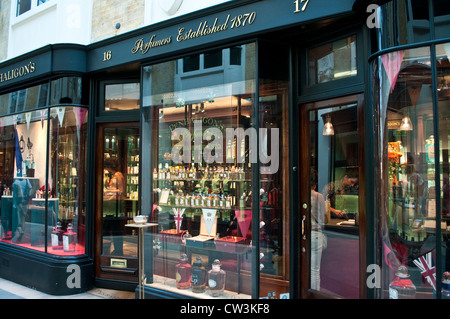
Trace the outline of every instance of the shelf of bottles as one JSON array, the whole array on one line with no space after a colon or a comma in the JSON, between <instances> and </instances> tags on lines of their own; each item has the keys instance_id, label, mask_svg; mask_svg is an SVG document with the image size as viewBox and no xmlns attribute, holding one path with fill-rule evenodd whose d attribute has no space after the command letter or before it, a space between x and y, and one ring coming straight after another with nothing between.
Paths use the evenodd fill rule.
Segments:
<instances>
[{"instance_id":1,"label":"shelf of bottles","mask_svg":"<svg viewBox=\"0 0 450 319\"><path fill-rule=\"evenodd\" d=\"M165 285L172 279L172 286L180 290L186 290L180 283L188 278L181 270L180 263L189 268L189 277L188 290L197 293L195 285L204 286L205 282L190 278L190 272L203 267L208 271L212 271L212 264L224 264L219 273L229 273L225 286L225 276L218 294L210 293L216 289L208 286L204 295L211 297L228 296L247 296L251 291L242 288L242 286L250 287L250 283L244 284L241 274L251 270L251 233L250 228L252 216L252 164L229 164L211 165L204 163L193 163L181 165L171 165L171 159L163 157L152 172L153 202L157 210L159 227L155 253L156 259L155 274L161 276ZM206 217L209 212L213 215L209 225ZM187 262L180 258L180 253L186 253Z\"/></svg>"},{"instance_id":2,"label":"shelf of bottles","mask_svg":"<svg viewBox=\"0 0 450 319\"><path fill-rule=\"evenodd\" d=\"M76 142L76 137L72 134L61 134L58 139L58 151L57 155L58 159L57 164L57 192L56 196L58 199L58 221L62 221L65 228L67 223L71 222L74 218L74 216L78 216L78 210L80 206L77 200L78 198L79 176L79 154L73 153L79 151L79 146ZM44 194L36 194L37 199L38 197L44 198Z\"/></svg>"},{"instance_id":3,"label":"shelf of bottles","mask_svg":"<svg viewBox=\"0 0 450 319\"><path fill-rule=\"evenodd\" d=\"M242 167L230 166L222 167L197 164L193 164L189 167L183 166L170 166L166 163L164 167L160 162L158 170L155 168L153 172L154 189L162 192L169 191L169 196L161 202L158 202L160 206L200 208L212 208L225 210L246 209L251 209L251 172ZM210 188L206 186L201 186L206 183L215 183L217 188L216 192L211 192ZM238 189L243 190L242 195L237 195L240 193Z\"/></svg>"},{"instance_id":4,"label":"shelf of bottles","mask_svg":"<svg viewBox=\"0 0 450 319\"><path fill-rule=\"evenodd\" d=\"M127 136L127 163L126 194L127 192L126 199L133 201L138 201L139 176L139 148L140 138L133 135L130 136ZM136 212L136 207L134 204L133 217Z\"/></svg>"}]
</instances>

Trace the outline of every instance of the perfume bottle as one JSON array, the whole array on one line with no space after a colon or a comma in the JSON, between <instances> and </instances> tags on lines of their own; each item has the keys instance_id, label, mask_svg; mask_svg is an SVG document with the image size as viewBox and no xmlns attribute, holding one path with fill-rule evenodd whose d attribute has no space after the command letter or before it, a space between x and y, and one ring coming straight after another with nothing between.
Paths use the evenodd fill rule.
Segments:
<instances>
[{"instance_id":1,"label":"perfume bottle","mask_svg":"<svg viewBox=\"0 0 450 319\"><path fill-rule=\"evenodd\" d=\"M400 266L397 271L395 275L396 276L389 286L389 299L415 299L416 291L416 287L409 278L408 270L406 266Z\"/></svg>"},{"instance_id":2,"label":"perfume bottle","mask_svg":"<svg viewBox=\"0 0 450 319\"><path fill-rule=\"evenodd\" d=\"M186 289L190 287L191 281L191 268L192 266L188 263L188 259L186 254L183 253L181 256L180 262L175 266L176 270L176 280L177 288L180 289Z\"/></svg>"},{"instance_id":3,"label":"perfume bottle","mask_svg":"<svg viewBox=\"0 0 450 319\"><path fill-rule=\"evenodd\" d=\"M51 238L52 248L56 250L60 250L63 249L63 242L62 236L63 232L61 228L61 223L58 221L55 228L54 226L51 234Z\"/></svg>"},{"instance_id":4,"label":"perfume bottle","mask_svg":"<svg viewBox=\"0 0 450 319\"><path fill-rule=\"evenodd\" d=\"M211 296L216 297L221 296L224 290L226 274L225 271L220 268L221 264L219 260L217 258L212 264L212 268L208 273L208 280L209 292Z\"/></svg>"},{"instance_id":5,"label":"perfume bottle","mask_svg":"<svg viewBox=\"0 0 450 319\"><path fill-rule=\"evenodd\" d=\"M239 203L240 208L243 209L245 206L245 201L246 195L245 190L244 192L240 198Z\"/></svg>"},{"instance_id":6,"label":"perfume bottle","mask_svg":"<svg viewBox=\"0 0 450 319\"><path fill-rule=\"evenodd\" d=\"M195 261L192 266L191 273L191 280L192 292L197 293L201 293L205 292L206 288L206 282L207 272L205 268L203 266L201 257L197 256Z\"/></svg>"},{"instance_id":7,"label":"perfume bottle","mask_svg":"<svg viewBox=\"0 0 450 319\"><path fill-rule=\"evenodd\" d=\"M77 241L77 237L75 232L73 232L73 228L71 223L69 223L67 229L67 230L63 235L63 248L65 252L71 252L75 251Z\"/></svg>"}]
</instances>

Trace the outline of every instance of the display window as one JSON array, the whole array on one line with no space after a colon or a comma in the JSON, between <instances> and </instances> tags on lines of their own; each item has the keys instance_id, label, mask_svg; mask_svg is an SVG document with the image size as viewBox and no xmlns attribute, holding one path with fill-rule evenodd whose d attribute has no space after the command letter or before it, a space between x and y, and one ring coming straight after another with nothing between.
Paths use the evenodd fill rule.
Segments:
<instances>
[{"instance_id":1,"label":"display window","mask_svg":"<svg viewBox=\"0 0 450 319\"><path fill-rule=\"evenodd\" d=\"M446 207L449 156L448 149L447 117L449 100L446 83L448 75L449 58L446 44L436 46L438 77L433 79L430 47L424 47L393 52L380 56L374 70L379 77L374 81L378 91L376 97L380 109L379 123L382 139L380 145L382 153L382 166L386 179L381 188L382 207L380 216L382 248L384 297L393 299L416 298L434 298L436 294L437 281L442 279L442 273L449 269L447 250L450 225ZM436 119L433 103L433 83L436 79L439 111ZM438 263L443 271L437 273Z\"/></svg>"},{"instance_id":2,"label":"display window","mask_svg":"<svg viewBox=\"0 0 450 319\"><path fill-rule=\"evenodd\" d=\"M441 298L446 299L450 299L450 250L450 160L450 90L448 84L450 81L450 43L442 44L436 46L437 74L437 90L439 119L438 130L439 153L435 160L439 167L437 175L435 167L435 180L439 187L441 195L440 200L440 211L437 209L435 214L432 210L430 216L436 216L437 225L441 224L441 235L438 240L442 238L442 242L437 243L441 245L442 265L442 278L438 275L436 279L441 281ZM434 143L430 138L429 142Z\"/></svg>"},{"instance_id":3,"label":"display window","mask_svg":"<svg viewBox=\"0 0 450 319\"><path fill-rule=\"evenodd\" d=\"M84 254L85 250L86 216L86 154L87 132L87 108L64 106L50 108L49 129L49 159L48 176L49 194L47 199L48 203L48 225L52 225L51 235L47 237L47 251L52 254L75 255Z\"/></svg>"},{"instance_id":4,"label":"display window","mask_svg":"<svg viewBox=\"0 0 450 319\"><path fill-rule=\"evenodd\" d=\"M261 277L261 294L266 296L289 292L287 267L284 228L283 220L287 218L287 196L283 196L283 176L287 174L282 162L287 159L288 152L280 159L282 151L286 150L287 142L281 143L282 126L287 120L287 89L277 82L261 82L259 105L255 105L256 88L256 44L249 44L198 55L207 59L220 56L220 63L201 72L195 67L190 75L186 64L192 57L144 67L142 125L142 212L150 212L149 220L158 224L153 230L152 280L147 279L147 286L201 298L252 298L253 268L258 267ZM259 241L259 257L255 258L255 241ZM259 234L254 233L255 219L258 223Z\"/></svg>"},{"instance_id":5,"label":"display window","mask_svg":"<svg viewBox=\"0 0 450 319\"><path fill-rule=\"evenodd\" d=\"M59 106L5 116L0 118L1 139L0 144L1 208L1 242L7 243L57 255L79 255L85 252L86 175L87 109L82 107L66 105Z\"/></svg>"}]
</instances>

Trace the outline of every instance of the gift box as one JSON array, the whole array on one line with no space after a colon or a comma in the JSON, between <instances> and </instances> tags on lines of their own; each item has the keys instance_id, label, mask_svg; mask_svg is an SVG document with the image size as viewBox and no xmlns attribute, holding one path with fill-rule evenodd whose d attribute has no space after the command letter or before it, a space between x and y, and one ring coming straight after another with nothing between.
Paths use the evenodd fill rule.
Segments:
<instances>
[{"instance_id":1,"label":"gift box","mask_svg":"<svg viewBox=\"0 0 450 319\"><path fill-rule=\"evenodd\" d=\"M200 235L189 238L186 238L186 246L188 247L199 248L205 248L209 247L214 246L214 239L216 235L217 231L217 217L215 218L213 223L212 225L211 232L208 234L206 223L203 216L202 215L200 226Z\"/></svg>"},{"instance_id":2,"label":"gift box","mask_svg":"<svg viewBox=\"0 0 450 319\"><path fill-rule=\"evenodd\" d=\"M160 234L160 240L164 242L171 243L180 243L182 238L186 233L186 230L180 230L178 233L176 229L170 229L168 230L162 231L158 234Z\"/></svg>"},{"instance_id":3,"label":"gift box","mask_svg":"<svg viewBox=\"0 0 450 319\"><path fill-rule=\"evenodd\" d=\"M249 243L247 239L243 237L230 236L226 236L215 240L216 249L219 250L229 252L242 252L246 250L248 246Z\"/></svg>"}]
</instances>

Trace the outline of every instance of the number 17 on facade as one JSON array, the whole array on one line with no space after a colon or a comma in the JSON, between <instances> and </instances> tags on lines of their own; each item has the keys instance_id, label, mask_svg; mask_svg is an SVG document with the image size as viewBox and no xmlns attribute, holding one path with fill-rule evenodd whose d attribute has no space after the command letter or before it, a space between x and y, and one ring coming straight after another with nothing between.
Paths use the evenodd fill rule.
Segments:
<instances>
[{"instance_id":1,"label":"number 17 on facade","mask_svg":"<svg viewBox=\"0 0 450 319\"><path fill-rule=\"evenodd\" d=\"M305 11L308 4L310 0L295 0L294 2L295 6L295 10L294 13L297 13Z\"/></svg>"}]
</instances>

